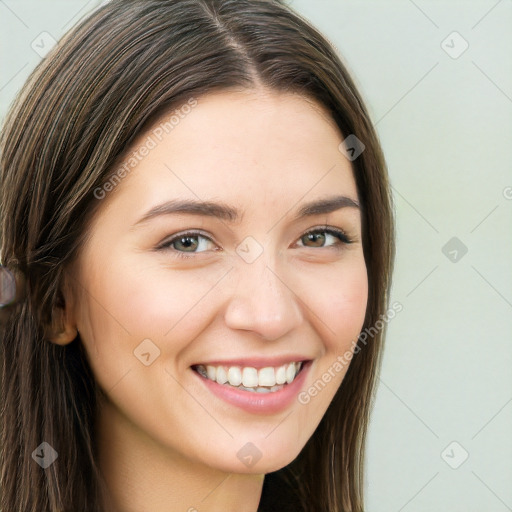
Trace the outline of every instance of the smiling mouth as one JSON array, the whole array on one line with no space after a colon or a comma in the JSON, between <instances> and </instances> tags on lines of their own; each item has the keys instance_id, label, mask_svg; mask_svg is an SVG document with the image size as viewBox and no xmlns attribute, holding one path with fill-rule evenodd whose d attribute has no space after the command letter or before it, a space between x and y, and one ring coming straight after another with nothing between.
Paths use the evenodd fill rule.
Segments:
<instances>
[{"instance_id":1,"label":"smiling mouth","mask_svg":"<svg viewBox=\"0 0 512 512\"><path fill-rule=\"evenodd\" d=\"M294 381L297 376L302 370L306 362L301 361L299 362L292 362L275 367L267 367L259 369L252 367L229 366L219 365L206 365L200 364L192 366L192 369L204 378L215 382L221 385L245 391L260 393L270 393L278 391Z\"/></svg>"}]
</instances>

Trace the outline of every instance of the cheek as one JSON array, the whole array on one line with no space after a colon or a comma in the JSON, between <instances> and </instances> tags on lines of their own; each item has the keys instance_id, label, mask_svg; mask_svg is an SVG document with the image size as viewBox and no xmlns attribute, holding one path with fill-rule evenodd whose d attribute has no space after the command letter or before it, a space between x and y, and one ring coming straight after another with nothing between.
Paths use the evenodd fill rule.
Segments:
<instances>
[{"instance_id":1,"label":"cheek","mask_svg":"<svg viewBox=\"0 0 512 512\"><path fill-rule=\"evenodd\" d=\"M319 315L324 324L325 341L326 349L330 352L344 352L359 335L364 323L366 312L368 296L368 283L366 266L362 257L342 267L339 271L330 273L326 280L327 284L323 290L317 288L317 292L311 296L311 306Z\"/></svg>"},{"instance_id":2,"label":"cheek","mask_svg":"<svg viewBox=\"0 0 512 512\"><path fill-rule=\"evenodd\" d=\"M171 350L174 356L202 329L201 319L206 322L203 305L211 299L208 295L225 272L200 271L188 272L174 272L160 265L142 266L118 258L115 267L96 273L91 272L83 276L83 282L87 282L87 292L84 296L79 329L90 354L98 360L96 364L106 370L107 362L116 366L132 364L135 350L144 339L151 339L164 356Z\"/></svg>"},{"instance_id":3,"label":"cheek","mask_svg":"<svg viewBox=\"0 0 512 512\"><path fill-rule=\"evenodd\" d=\"M216 298L210 293L225 273L225 269L218 271L210 269L193 269L189 271L176 271L161 264L144 268L140 268L138 272L130 276L123 271L112 277L108 301L113 304L118 316L127 328L134 336L152 338L156 340L173 340L173 346L177 348L181 338L189 338L188 334L196 333L200 327L199 319L205 316L204 306Z\"/></svg>"},{"instance_id":4,"label":"cheek","mask_svg":"<svg viewBox=\"0 0 512 512\"><path fill-rule=\"evenodd\" d=\"M310 304L319 315L317 330L321 334L323 343L323 353L311 369L311 376L305 390L298 396L300 419L299 423L303 426L308 426L309 430L303 428L302 436L306 432L311 435L328 408L344 378L351 362L354 348L364 323L368 297L368 284L366 267L363 259L353 261L351 265L346 265L341 271L330 274L329 285L326 293L318 293L311 297Z\"/></svg>"}]
</instances>

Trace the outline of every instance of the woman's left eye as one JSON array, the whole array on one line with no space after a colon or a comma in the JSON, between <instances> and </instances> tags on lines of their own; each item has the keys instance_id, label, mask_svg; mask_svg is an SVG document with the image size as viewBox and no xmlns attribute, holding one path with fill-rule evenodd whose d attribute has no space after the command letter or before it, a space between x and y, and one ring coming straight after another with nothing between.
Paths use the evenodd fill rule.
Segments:
<instances>
[{"instance_id":1,"label":"woman's left eye","mask_svg":"<svg viewBox=\"0 0 512 512\"><path fill-rule=\"evenodd\" d=\"M312 247L325 247L336 246L345 244L349 244L353 242L344 232L338 229L325 227L326 228L317 228L306 233L300 238L301 242L304 238L305 239L314 243L320 242L320 246L317 245ZM333 244L328 245L324 245L324 242L329 239L327 237L337 238L337 242L336 239Z\"/></svg>"},{"instance_id":2,"label":"woman's left eye","mask_svg":"<svg viewBox=\"0 0 512 512\"><path fill-rule=\"evenodd\" d=\"M185 253L193 254L207 250L209 243L215 245L213 241L208 237L198 232L187 232L175 236L159 245L156 250L172 250L177 253L177 256L187 258L191 257ZM302 243L301 247L324 248L348 244L354 242L341 230L324 226L323 228L316 228L305 233L298 239ZM305 245L311 242L315 245ZM329 244L329 241L334 242Z\"/></svg>"}]
</instances>

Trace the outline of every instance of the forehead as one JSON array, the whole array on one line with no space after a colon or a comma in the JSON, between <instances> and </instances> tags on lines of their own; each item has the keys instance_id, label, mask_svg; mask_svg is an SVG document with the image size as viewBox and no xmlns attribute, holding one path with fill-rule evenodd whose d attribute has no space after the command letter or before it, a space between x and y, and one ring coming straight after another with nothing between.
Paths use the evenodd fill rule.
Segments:
<instances>
[{"instance_id":1,"label":"forehead","mask_svg":"<svg viewBox=\"0 0 512 512\"><path fill-rule=\"evenodd\" d=\"M117 168L124 166L125 170L111 197L106 196L106 202L129 201L133 210L174 198L216 199L239 204L265 205L268 209L288 200L296 202L305 196L309 199L339 192L357 199L357 192L350 163L338 148L344 137L327 110L320 104L302 95L264 90L217 91L175 106L163 115L141 134L117 164Z\"/></svg>"}]
</instances>

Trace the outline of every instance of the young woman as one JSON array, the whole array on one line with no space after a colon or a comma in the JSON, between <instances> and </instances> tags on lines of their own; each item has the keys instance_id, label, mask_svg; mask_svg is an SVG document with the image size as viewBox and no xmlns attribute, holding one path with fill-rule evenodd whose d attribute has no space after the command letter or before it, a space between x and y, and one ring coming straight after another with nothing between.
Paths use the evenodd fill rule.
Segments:
<instances>
[{"instance_id":1,"label":"young woman","mask_svg":"<svg viewBox=\"0 0 512 512\"><path fill-rule=\"evenodd\" d=\"M230 512L283 511L334 512L363 510L363 459L366 433L385 329L375 327L387 310L394 251L392 203L383 156L368 114L349 74L326 39L292 10L276 0L115 0L98 9L67 34L33 72L11 109L1 133L0 200L2 281L1 400L1 511Z\"/></svg>"}]
</instances>

